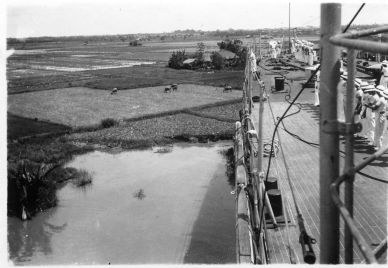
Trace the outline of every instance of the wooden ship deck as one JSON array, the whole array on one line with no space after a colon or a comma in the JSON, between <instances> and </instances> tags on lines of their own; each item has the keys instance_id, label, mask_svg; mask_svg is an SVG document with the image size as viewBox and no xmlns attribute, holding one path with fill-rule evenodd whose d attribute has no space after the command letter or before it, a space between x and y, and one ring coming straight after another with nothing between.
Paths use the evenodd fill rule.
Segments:
<instances>
[{"instance_id":1,"label":"wooden ship deck","mask_svg":"<svg viewBox=\"0 0 388 268\"><path fill-rule=\"evenodd\" d=\"M278 130L281 140L281 146L289 167L290 175L295 191L297 201L302 214L307 232L317 242L313 246L317 262L319 264L320 254L319 246L320 242L319 181L319 150L317 146L307 144L286 133L281 125ZM354 217L357 227L373 250L387 237L387 184L356 174L354 185ZM282 157L278 154L272 161L269 176L277 178L289 219L288 229L283 222L279 224L277 229L267 228L266 233L269 258L269 263L291 263L288 251L289 246L294 250L296 263L304 263L299 238L300 233L296 220L296 212L294 207ZM319 128L320 108L313 105L314 94L312 88L306 88L299 101L301 109L299 113L287 118L283 121L287 129L307 141L319 144ZM263 142L270 142L275 124L273 119L281 116L289 104L284 99L284 93L269 94L269 100L264 103L263 124ZM388 157L387 154L365 167L362 172L373 177L388 181ZM366 139L356 139L354 160L356 164L374 153L373 147L368 145ZM343 243L344 229L344 223L341 217L340 222L340 263L344 263L344 247ZM241 262L248 262L249 246L244 247L240 242L238 254ZM258 130L259 114L259 103L253 103L252 116L256 131ZM262 77L267 89L273 85L275 75L268 73ZM354 244L354 263L360 263L364 260L358 248ZM290 82L291 92L299 91L301 83L297 81ZM267 171L268 157L263 157L263 170ZM341 172L344 164L342 152L340 156ZM379 261L386 263L386 254ZM253 91L253 95L259 95L257 88ZM298 110L294 106L289 113ZM341 151L343 151L343 140L341 140ZM271 114L270 104L274 114ZM343 193L343 186L341 186L341 193ZM387 142L387 135L384 141Z\"/></svg>"}]
</instances>

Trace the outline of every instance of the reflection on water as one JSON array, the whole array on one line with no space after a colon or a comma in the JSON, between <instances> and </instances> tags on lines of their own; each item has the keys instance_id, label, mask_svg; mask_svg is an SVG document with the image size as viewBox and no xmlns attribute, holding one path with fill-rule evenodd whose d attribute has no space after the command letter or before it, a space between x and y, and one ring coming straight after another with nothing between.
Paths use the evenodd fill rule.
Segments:
<instances>
[{"instance_id":1,"label":"reflection on water","mask_svg":"<svg viewBox=\"0 0 388 268\"><path fill-rule=\"evenodd\" d=\"M206 252L218 252L217 263L223 262L224 256L229 255L229 263L234 257L225 251L221 252L224 245L228 244L228 251L233 253L234 237L234 197L229 194L230 190L225 173L225 159L219 152L231 147L231 143L224 142L204 145L175 145L169 153L154 153L159 149L140 151L134 151L111 154L103 152L95 152L76 157L68 166L85 170L93 173L93 185L83 190L69 184L58 191L59 204L56 208L40 213L31 221L23 222L15 218L8 218L9 257L16 264L30 265L51 264L109 264L183 263L185 256L190 248L190 259L186 256L186 261L201 263ZM213 258L206 256L206 262L212 262Z\"/></svg>"},{"instance_id":2,"label":"reflection on water","mask_svg":"<svg viewBox=\"0 0 388 268\"><path fill-rule=\"evenodd\" d=\"M24 221L24 222L17 218L8 218L8 235L10 259L15 260L17 263L29 261L35 252L40 252L46 255L52 254L50 239L55 233L60 233L65 229L67 224L57 225L51 224L45 221L55 212L55 209L51 209L46 212L41 213L32 221Z\"/></svg>"},{"instance_id":3,"label":"reflection on water","mask_svg":"<svg viewBox=\"0 0 388 268\"><path fill-rule=\"evenodd\" d=\"M140 200L141 200L147 196L144 194L144 190L142 189L141 189L139 190L134 193L134 197Z\"/></svg>"}]
</instances>

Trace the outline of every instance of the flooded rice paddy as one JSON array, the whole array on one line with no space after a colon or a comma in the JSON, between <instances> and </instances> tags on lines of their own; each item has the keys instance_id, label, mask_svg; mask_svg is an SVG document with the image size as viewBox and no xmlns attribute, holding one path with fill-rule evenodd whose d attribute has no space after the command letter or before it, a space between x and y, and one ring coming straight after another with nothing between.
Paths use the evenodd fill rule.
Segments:
<instances>
[{"instance_id":1,"label":"flooded rice paddy","mask_svg":"<svg viewBox=\"0 0 388 268\"><path fill-rule=\"evenodd\" d=\"M114 154L98 151L75 157L67 166L87 170L93 177L92 184L84 188L77 188L70 183L58 191L59 205L55 208L42 212L30 221L23 222L15 218L8 218L9 259L19 265L66 264L147 264L151 263L164 264L189 263L235 263L235 233L234 196L230 194L233 183L227 175L226 158L222 152L233 146L230 142L194 145L180 144L165 148L155 148L151 150L118 152Z\"/></svg>"},{"instance_id":2,"label":"flooded rice paddy","mask_svg":"<svg viewBox=\"0 0 388 268\"><path fill-rule=\"evenodd\" d=\"M31 65L30 67L31 69L40 70L51 70L67 72L75 72L93 70L100 70L109 69L120 68L137 66L138 65L155 64L155 62L153 61L108 61L110 62L104 65L97 64L99 65L86 65L82 67L59 66L51 66ZM80 58L90 57L87 55L76 55Z\"/></svg>"}]
</instances>

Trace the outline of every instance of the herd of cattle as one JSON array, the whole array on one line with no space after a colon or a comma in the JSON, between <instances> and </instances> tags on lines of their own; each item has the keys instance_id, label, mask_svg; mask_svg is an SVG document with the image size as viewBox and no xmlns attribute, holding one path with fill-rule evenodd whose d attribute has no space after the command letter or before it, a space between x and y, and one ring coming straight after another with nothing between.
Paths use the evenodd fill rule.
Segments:
<instances>
[{"instance_id":1,"label":"herd of cattle","mask_svg":"<svg viewBox=\"0 0 388 268\"><path fill-rule=\"evenodd\" d=\"M165 87L164 89L164 93L171 93L172 91L176 91L178 90L178 86L177 84L173 84L168 87ZM232 87L228 85L225 85L223 91L224 92L232 92ZM113 88L110 94L113 95L117 94L118 93L118 89L117 88Z\"/></svg>"},{"instance_id":2,"label":"herd of cattle","mask_svg":"<svg viewBox=\"0 0 388 268\"><path fill-rule=\"evenodd\" d=\"M164 93L171 93L172 91L176 91L178 90L178 86L179 85L175 84L170 85L172 86L166 87L165 86Z\"/></svg>"}]
</instances>

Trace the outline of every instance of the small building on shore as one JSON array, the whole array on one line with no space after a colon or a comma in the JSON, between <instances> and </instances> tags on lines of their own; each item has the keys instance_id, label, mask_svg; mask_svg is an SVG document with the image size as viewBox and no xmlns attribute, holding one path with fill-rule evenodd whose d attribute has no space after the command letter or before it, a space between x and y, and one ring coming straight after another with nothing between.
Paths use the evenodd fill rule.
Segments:
<instances>
[{"instance_id":1,"label":"small building on shore","mask_svg":"<svg viewBox=\"0 0 388 268\"><path fill-rule=\"evenodd\" d=\"M190 58L183 61L183 68L188 69L193 69L195 66L197 62L197 59L193 58Z\"/></svg>"},{"instance_id":2,"label":"small building on shore","mask_svg":"<svg viewBox=\"0 0 388 268\"><path fill-rule=\"evenodd\" d=\"M225 66L233 66L236 61L237 61L238 57L236 54L230 51L221 49L221 50L217 52L221 55L224 60L225 64Z\"/></svg>"}]
</instances>

